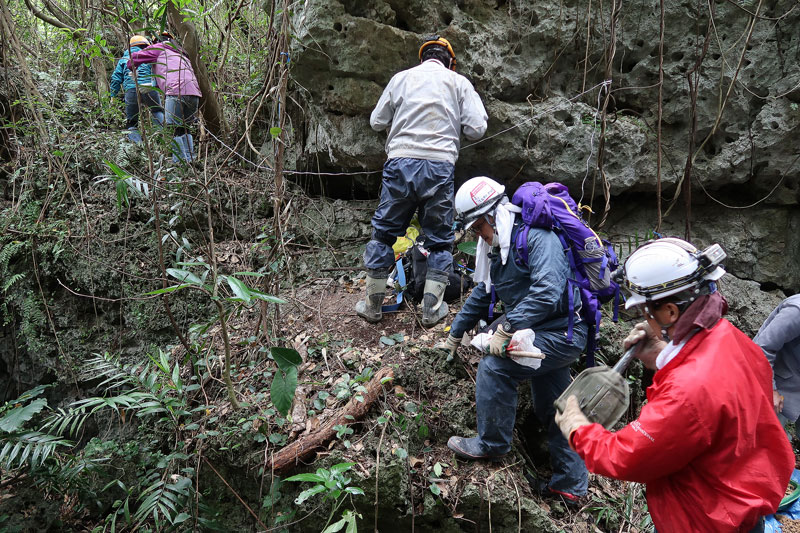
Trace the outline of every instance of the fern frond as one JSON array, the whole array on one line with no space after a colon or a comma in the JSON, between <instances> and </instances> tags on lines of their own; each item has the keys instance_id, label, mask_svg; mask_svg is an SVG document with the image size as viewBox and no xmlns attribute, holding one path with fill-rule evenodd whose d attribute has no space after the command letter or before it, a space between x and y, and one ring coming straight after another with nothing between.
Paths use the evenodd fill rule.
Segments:
<instances>
[{"instance_id":1,"label":"fern frond","mask_svg":"<svg viewBox=\"0 0 800 533\"><path fill-rule=\"evenodd\" d=\"M37 466L46 460L55 450L57 446L73 446L72 442L61 437L36 431L25 432L5 434L0 438L0 442L3 446L0 450L0 464L9 469L20 467L27 463L33 466Z\"/></svg>"},{"instance_id":2,"label":"fern frond","mask_svg":"<svg viewBox=\"0 0 800 533\"><path fill-rule=\"evenodd\" d=\"M133 516L135 522L140 525L152 516L157 525L163 520L172 523L186 499L191 495L191 480L177 475L176 483L168 483L160 477L160 473L156 472L147 478L152 484L142 491L138 498L139 506Z\"/></svg>"},{"instance_id":3,"label":"fern frond","mask_svg":"<svg viewBox=\"0 0 800 533\"><path fill-rule=\"evenodd\" d=\"M24 279L26 275L25 273L18 273L13 275L12 275L7 279L2 288L2 292L6 292L12 286L16 283Z\"/></svg>"},{"instance_id":4,"label":"fern frond","mask_svg":"<svg viewBox=\"0 0 800 533\"><path fill-rule=\"evenodd\" d=\"M16 253L28 244L24 241L11 241L0 249L0 274L5 273L11 260Z\"/></svg>"}]
</instances>

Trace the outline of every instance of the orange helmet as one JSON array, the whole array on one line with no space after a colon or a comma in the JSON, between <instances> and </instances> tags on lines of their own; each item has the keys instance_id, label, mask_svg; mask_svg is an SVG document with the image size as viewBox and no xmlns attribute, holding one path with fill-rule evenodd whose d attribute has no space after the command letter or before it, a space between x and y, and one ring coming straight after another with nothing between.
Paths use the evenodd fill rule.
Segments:
<instances>
[{"instance_id":1,"label":"orange helmet","mask_svg":"<svg viewBox=\"0 0 800 533\"><path fill-rule=\"evenodd\" d=\"M146 37L138 35L133 35L129 41L129 46L133 47L134 46L149 46L151 43Z\"/></svg>"},{"instance_id":2,"label":"orange helmet","mask_svg":"<svg viewBox=\"0 0 800 533\"><path fill-rule=\"evenodd\" d=\"M450 68L451 70L455 71L456 67L456 57L453 48L448 40L439 36L435 36L430 38L423 43L419 49L418 56L421 61L422 59L423 52L426 47L433 45L438 45L445 49L451 57Z\"/></svg>"}]
</instances>

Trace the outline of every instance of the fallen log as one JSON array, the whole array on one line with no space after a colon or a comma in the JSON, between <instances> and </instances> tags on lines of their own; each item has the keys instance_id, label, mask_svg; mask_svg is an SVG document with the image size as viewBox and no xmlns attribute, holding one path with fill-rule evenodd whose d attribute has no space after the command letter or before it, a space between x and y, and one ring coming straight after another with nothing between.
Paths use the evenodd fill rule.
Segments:
<instances>
[{"instance_id":1,"label":"fallen log","mask_svg":"<svg viewBox=\"0 0 800 533\"><path fill-rule=\"evenodd\" d=\"M378 398L383 389L386 378L394 378L393 370L389 367L384 367L378 371L365 387L367 391L362 394L363 401L358 401L354 396L337 415L327 422L314 432L303 436L280 450L272 457L272 461L267 466L277 474L281 474L306 459L333 439L337 433L334 426L348 424L364 417L374 401Z\"/></svg>"}]
</instances>

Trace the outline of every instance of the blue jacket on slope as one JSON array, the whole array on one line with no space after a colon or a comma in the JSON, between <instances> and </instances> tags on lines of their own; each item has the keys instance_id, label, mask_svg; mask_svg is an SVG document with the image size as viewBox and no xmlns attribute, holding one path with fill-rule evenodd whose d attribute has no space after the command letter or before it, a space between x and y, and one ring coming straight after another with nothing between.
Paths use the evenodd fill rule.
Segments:
<instances>
[{"instance_id":1,"label":"blue jacket on slope","mask_svg":"<svg viewBox=\"0 0 800 533\"><path fill-rule=\"evenodd\" d=\"M568 279L573 276L558 236L550 230L532 227L528 233L529 267L520 267L515 260L518 253L514 244L516 236L522 225L518 214L511 235L511 246L506 264L502 264L497 247L489 254L491 279L494 285L497 299L503 302L506 318L516 330L531 328L538 337L556 334L560 337L562 332L566 335L569 319L569 288ZM491 302L491 296L482 281L472 292L451 325L450 335L461 339L463 333L475 326L481 318L485 318ZM577 288L573 288L575 327L586 328L579 315L580 297Z\"/></svg>"},{"instance_id":2,"label":"blue jacket on slope","mask_svg":"<svg viewBox=\"0 0 800 533\"><path fill-rule=\"evenodd\" d=\"M117 95L121 85L123 92L136 88L131 71L127 68L127 64L130 57L130 52L135 52L139 51L143 48L138 46L134 46L129 49L126 48L122 57L118 62L114 71L111 76L110 87L110 93L112 97ZM152 76L152 69L150 64L142 64L137 69L137 79L139 87L155 87L156 83Z\"/></svg>"}]
</instances>

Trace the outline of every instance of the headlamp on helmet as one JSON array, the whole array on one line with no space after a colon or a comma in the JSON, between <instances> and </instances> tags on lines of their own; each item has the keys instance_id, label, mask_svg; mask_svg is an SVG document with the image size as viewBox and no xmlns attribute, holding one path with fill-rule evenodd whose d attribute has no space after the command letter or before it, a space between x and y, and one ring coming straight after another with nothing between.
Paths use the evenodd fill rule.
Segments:
<instances>
[{"instance_id":1,"label":"headlamp on helmet","mask_svg":"<svg viewBox=\"0 0 800 533\"><path fill-rule=\"evenodd\" d=\"M720 266L727 255L718 243L699 251L689 243L680 239L666 238L647 242L632 253L621 268L614 274L615 280L632 292L625 305L626 309L640 304L665 298L693 288L699 294L699 289L722 277L726 271Z\"/></svg>"}]
</instances>

